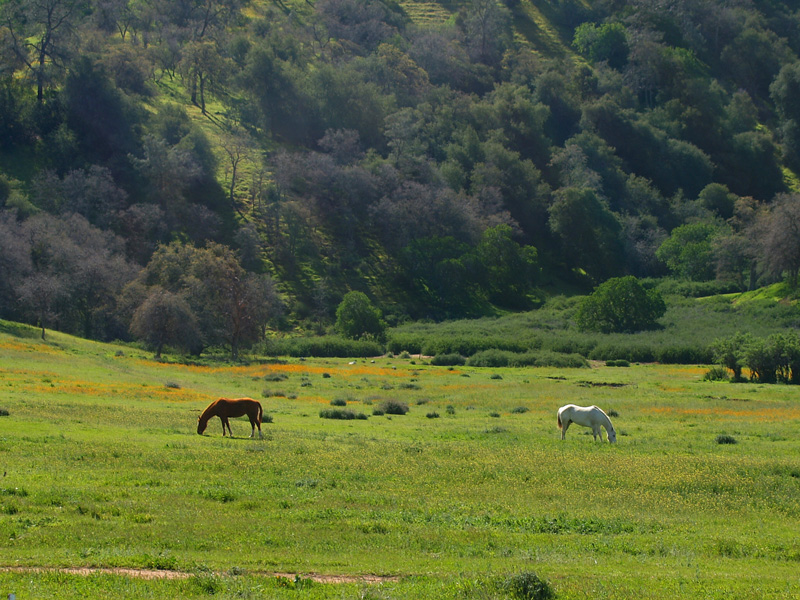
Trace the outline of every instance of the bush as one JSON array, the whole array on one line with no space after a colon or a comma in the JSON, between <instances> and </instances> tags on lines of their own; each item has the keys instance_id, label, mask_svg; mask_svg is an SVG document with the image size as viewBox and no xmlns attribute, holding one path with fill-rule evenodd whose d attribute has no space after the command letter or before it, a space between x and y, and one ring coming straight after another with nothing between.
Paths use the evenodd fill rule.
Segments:
<instances>
[{"instance_id":1,"label":"bush","mask_svg":"<svg viewBox=\"0 0 800 600\"><path fill-rule=\"evenodd\" d=\"M430 364L437 366L458 366L466 364L466 360L462 355L455 353L451 354L438 354L431 359Z\"/></svg>"},{"instance_id":2,"label":"bush","mask_svg":"<svg viewBox=\"0 0 800 600\"><path fill-rule=\"evenodd\" d=\"M367 415L353 411L349 409L343 409L338 408L334 409L322 409L320 412L320 417L322 418L340 420L351 420L355 419L362 420L367 420Z\"/></svg>"},{"instance_id":3,"label":"bush","mask_svg":"<svg viewBox=\"0 0 800 600\"><path fill-rule=\"evenodd\" d=\"M347 405L347 401L345 399L341 398L336 398L332 400L331 400L330 404L333 406L337 406L342 407Z\"/></svg>"},{"instance_id":4,"label":"bush","mask_svg":"<svg viewBox=\"0 0 800 600\"><path fill-rule=\"evenodd\" d=\"M500 587L503 591L512 598L522 600L548 600L554 597L554 593L550 585L532 572L524 572L510 576L503 581Z\"/></svg>"},{"instance_id":5,"label":"bush","mask_svg":"<svg viewBox=\"0 0 800 600\"><path fill-rule=\"evenodd\" d=\"M411 334L403 334L393 333L387 344L387 350L394 354L402 354L403 352L407 352L411 354L422 354L422 349L423 339L419 336Z\"/></svg>"},{"instance_id":6,"label":"bush","mask_svg":"<svg viewBox=\"0 0 800 600\"><path fill-rule=\"evenodd\" d=\"M719 366L714 366L705 373L703 379L705 381L729 381L728 371L725 367Z\"/></svg>"},{"instance_id":7,"label":"bush","mask_svg":"<svg viewBox=\"0 0 800 600\"><path fill-rule=\"evenodd\" d=\"M468 366L494 368L505 367L546 366L562 368L581 368L589 366L586 359L578 354L563 354L545 350L520 353L492 349L480 352L470 357L467 361Z\"/></svg>"},{"instance_id":8,"label":"bush","mask_svg":"<svg viewBox=\"0 0 800 600\"><path fill-rule=\"evenodd\" d=\"M489 349L475 354L469 358L466 364L476 367L487 367L492 368L505 367L509 365L510 355L511 353L506 351L495 349Z\"/></svg>"},{"instance_id":9,"label":"bush","mask_svg":"<svg viewBox=\"0 0 800 600\"><path fill-rule=\"evenodd\" d=\"M6 409L0 409L0 416L9 416L10 412Z\"/></svg>"},{"instance_id":10,"label":"bush","mask_svg":"<svg viewBox=\"0 0 800 600\"><path fill-rule=\"evenodd\" d=\"M630 361L623 359L618 359L616 360L607 360L605 364L608 367L630 367Z\"/></svg>"},{"instance_id":11,"label":"bush","mask_svg":"<svg viewBox=\"0 0 800 600\"><path fill-rule=\"evenodd\" d=\"M409 412L409 407L406 403L396 400L389 399L381 402L379 409L383 414L398 415L404 415Z\"/></svg>"},{"instance_id":12,"label":"bush","mask_svg":"<svg viewBox=\"0 0 800 600\"><path fill-rule=\"evenodd\" d=\"M264 343L263 354L274 356L341 358L363 358L382 355L384 351L382 345L374 341L345 339L337 336L320 336L322 337L275 338L269 339Z\"/></svg>"},{"instance_id":13,"label":"bush","mask_svg":"<svg viewBox=\"0 0 800 600\"><path fill-rule=\"evenodd\" d=\"M432 419L439 418L440 416L437 412L433 411L432 412L428 412L426 415L427 418Z\"/></svg>"},{"instance_id":14,"label":"bush","mask_svg":"<svg viewBox=\"0 0 800 600\"><path fill-rule=\"evenodd\" d=\"M721 434L716 436L715 440L717 444L736 444L737 440L732 436L725 434Z\"/></svg>"},{"instance_id":15,"label":"bush","mask_svg":"<svg viewBox=\"0 0 800 600\"><path fill-rule=\"evenodd\" d=\"M285 381L288 377L287 373L279 372L271 372L264 375L263 380L270 382L274 382Z\"/></svg>"},{"instance_id":16,"label":"bush","mask_svg":"<svg viewBox=\"0 0 800 600\"><path fill-rule=\"evenodd\" d=\"M593 360L625 360L629 362L643 362L641 363L654 362L656 359L656 351L651 347L642 343L636 344L635 343L615 342L610 341L602 344L598 344L589 354L589 358Z\"/></svg>"},{"instance_id":17,"label":"bush","mask_svg":"<svg viewBox=\"0 0 800 600\"><path fill-rule=\"evenodd\" d=\"M663 364L707 364L713 362L713 353L708 345L700 345L690 346L668 346L660 348L656 351L656 360Z\"/></svg>"}]
</instances>

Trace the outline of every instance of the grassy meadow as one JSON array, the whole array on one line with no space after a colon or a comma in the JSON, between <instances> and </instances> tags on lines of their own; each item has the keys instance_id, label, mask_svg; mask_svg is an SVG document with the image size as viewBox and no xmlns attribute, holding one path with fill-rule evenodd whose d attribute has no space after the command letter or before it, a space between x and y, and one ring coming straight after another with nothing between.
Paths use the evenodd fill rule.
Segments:
<instances>
[{"instance_id":1,"label":"grassy meadow","mask_svg":"<svg viewBox=\"0 0 800 600\"><path fill-rule=\"evenodd\" d=\"M800 598L800 403L793 387L704 382L705 367L643 364L620 369L596 363L584 369L434 367L421 358L291 359L240 366L161 364L137 348L99 344L51 332L43 343L34 329L0 323L0 596L79 598L98 596L109 598L429 598L480 599L526 597L504 585L513 575L534 572L549 584L557 598ZM257 398L273 422L263 424L264 439L250 439L247 419L232 420L234 439L222 438L219 419L212 420L204 436L196 435L196 416L219 396ZM598 405L613 413L619 444L594 443L590 431L573 425L562 442L556 424L556 408L568 402ZM332 402L362 419L320 419ZM377 414L386 401L409 406L406 415ZM119 569L139 569L171 575L163 578L134 577ZM88 574L67 569L98 568Z\"/></svg>"}]
</instances>

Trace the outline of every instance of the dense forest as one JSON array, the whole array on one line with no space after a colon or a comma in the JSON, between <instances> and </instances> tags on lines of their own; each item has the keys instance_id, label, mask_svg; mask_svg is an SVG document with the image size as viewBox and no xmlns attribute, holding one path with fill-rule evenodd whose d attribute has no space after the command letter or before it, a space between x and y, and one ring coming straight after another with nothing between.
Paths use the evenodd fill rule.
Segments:
<instances>
[{"instance_id":1,"label":"dense forest","mask_svg":"<svg viewBox=\"0 0 800 600\"><path fill-rule=\"evenodd\" d=\"M196 352L215 345L234 353L276 328L325 332L346 292L361 290L389 322L479 316L534 308L548 290L588 291L610 278L667 276L743 290L784 278L797 285L800 256L800 2L769 0L504 0L400 0L0 0L0 318L33 323L99 339L137 339Z\"/></svg>"}]
</instances>

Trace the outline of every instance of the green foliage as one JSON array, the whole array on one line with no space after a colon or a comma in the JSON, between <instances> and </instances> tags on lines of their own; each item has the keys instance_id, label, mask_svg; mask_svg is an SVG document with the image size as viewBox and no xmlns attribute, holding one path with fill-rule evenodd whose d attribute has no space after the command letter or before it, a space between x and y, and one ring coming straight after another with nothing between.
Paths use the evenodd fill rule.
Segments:
<instances>
[{"instance_id":1,"label":"green foliage","mask_svg":"<svg viewBox=\"0 0 800 600\"><path fill-rule=\"evenodd\" d=\"M733 445L738 443L735 437L725 434L721 434L716 436L715 441L717 444L724 445Z\"/></svg>"},{"instance_id":2,"label":"green foliage","mask_svg":"<svg viewBox=\"0 0 800 600\"><path fill-rule=\"evenodd\" d=\"M714 274L712 252L712 240L718 234L718 230L714 225L707 223L694 223L680 226L673 230L669 238L663 242L656 252L657 257L664 262L671 271L678 276L694 281L705 281L713 278Z\"/></svg>"},{"instance_id":3,"label":"green foliage","mask_svg":"<svg viewBox=\"0 0 800 600\"><path fill-rule=\"evenodd\" d=\"M291 337L281 338L275 337L269 338L263 342L260 348L260 352L269 356L317 357L340 357L361 358L378 356L384 353L384 348L380 343L368 340L357 340L347 339L336 336L324 336L320 337Z\"/></svg>"},{"instance_id":4,"label":"green foliage","mask_svg":"<svg viewBox=\"0 0 800 600\"><path fill-rule=\"evenodd\" d=\"M622 359L612 360L607 360L605 364L609 367L630 367L630 361Z\"/></svg>"},{"instance_id":5,"label":"green foliage","mask_svg":"<svg viewBox=\"0 0 800 600\"><path fill-rule=\"evenodd\" d=\"M466 360L461 354L454 353L452 354L437 354L431 359L430 364L437 366L456 366L465 364Z\"/></svg>"},{"instance_id":6,"label":"green foliage","mask_svg":"<svg viewBox=\"0 0 800 600\"><path fill-rule=\"evenodd\" d=\"M777 383L800 384L800 335L793 333L775 333L765 338L757 337L751 334L736 333L733 337L716 339L712 345L715 360L733 373L732 381L743 381L742 372L745 367L749 370L751 380L760 383Z\"/></svg>"},{"instance_id":7,"label":"green foliage","mask_svg":"<svg viewBox=\"0 0 800 600\"><path fill-rule=\"evenodd\" d=\"M598 286L593 293L582 301L576 314L576 322L579 328L585 331L593 331L630 333L657 327L657 320L663 316L666 311L666 306L662 297L656 290L644 288L634 276L619 278L613 278Z\"/></svg>"},{"instance_id":8,"label":"green foliage","mask_svg":"<svg viewBox=\"0 0 800 600\"><path fill-rule=\"evenodd\" d=\"M381 402L378 408L382 414L395 415L404 415L408 413L409 407L407 403L393 399L386 399Z\"/></svg>"},{"instance_id":9,"label":"green foliage","mask_svg":"<svg viewBox=\"0 0 800 600\"><path fill-rule=\"evenodd\" d=\"M376 308L363 292L351 291L344 296L336 311L336 330L347 338L356 339L370 338L375 339L382 339L385 333L386 325L382 318L380 310Z\"/></svg>"},{"instance_id":10,"label":"green foliage","mask_svg":"<svg viewBox=\"0 0 800 600\"><path fill-rule=\"evenodd\" d=\"M625 27L620 23L605 23L599 26L588 22L582 24L575 29L573 44L578 50L592 62L607 62L610 67L617 69L624 67L628 60L629 48L627 41L627 33Z\"/></svg>"},{"instance_id":11,"label":"green foliage","mask_svg":"<svg viewBox=\"0 0 800 600\"><path fill-rule=\"evenodd\" d=\"M729 381L728 371L723 367L715 366L706 371L703 377L703 381Z\"/></svg>"},{"instance_id":12,"label":"green foliage","mask_svg":"<svg viewBox=\"0 0 800 600\"><path fill-rule=\"evenodd\" d=\"M230 347L233 356L260 338L266 327L313 321L321 332L333 322L333 299L346 290L363 290L379 310L410 318L453 319L531 308L545 283L559 287L586 274L593 283L624 274L661 275L654 248L671 232L659 256L673 273L695 280L736 277L710 258L709 239L681 239L685 228L712 227L718 218L731 222L738 257L751 259L758 247L743 197L768 206L800 165L797 44L790 34L798 19L782 2L736 6L688 4L670 12L648 4L631 20L628 6L559 0L543 7L524 2L412 3L342 0L254 5L222 0L205 12L195 3L116 1L90 7L63 0L48 5L23 0L1 3L0 36L7 52L0 84L0 183L0 204L5 220L29 221L42 210L59 219L77 211L119 244L128 260L145 267L161 243L177 240L201 249L211 242L241 249L240 266L251 273L272 273L291 312L266 319L263 310L240 329L218 297L184 295L198 321L203 345ZM115 290L86 316L85 299L50 285L70 275L39 269L32 281L24 256L3 235L0 316L52 323L96 337L130 337L130 318L146 295ZM380 312L375 323L367 315L336 326L345 338L383 340ZM251 307L267 292L250 280L233 304ZM587 354L592 343L564 340ZM749 269L737 262L738 286ZM84 253L94 249L87 239L77 244ZM576 49L587 61L566 60ZM175 295L183 291L156 282Z\"/></svg>"},{"instance_id":13,"label":"green foliage","mask_svg":"<svg viewBox=\"0 0 800 600\"><path fill-rule=\"evenodd\" d=\"M501 585L502 590L511 597L517 600L549 600L555 596L554 592L548 582L542 579L536 574L530 571L526 571L511 576L505 579Z\"/></svg>"},{"instance_id":14,"label":"green foliage","mask_svg":"<svg viewBox=\"0 0 800 600\"><path fill-rule=\"evenodd\" d=\"M319 416L324 419L343 420L365 420L368 418L366 414L356 412L350 409L340 409L324 409L320 410Z\"/></svg>"}]
</instances>

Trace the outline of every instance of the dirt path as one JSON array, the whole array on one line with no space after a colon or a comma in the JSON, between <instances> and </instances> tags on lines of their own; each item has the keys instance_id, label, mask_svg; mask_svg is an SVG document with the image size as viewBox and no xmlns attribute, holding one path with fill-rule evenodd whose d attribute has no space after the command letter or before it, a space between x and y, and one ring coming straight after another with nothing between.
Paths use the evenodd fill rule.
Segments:
<instances>
[{"instance_id":1,"label":"dirt path","mask_svg":"<svg viewBox=\"0 0 800 600\"><path fill-rule=\"evenodd\" d=\"M31 573L55 571L67 574L86 576L97 574L110 574L150 580L159 579L185 579L193 576L193 573L169 570L138 569L130 568L104 568L82 567L50 568L40 567L0 567L0 571L16 573ZM362 575L331 575L309 574L248 571L248 574L270 577L311 580L321 583L379 583L397 581L400 577L392 576Z\"/></svg>"}]
</instances>

